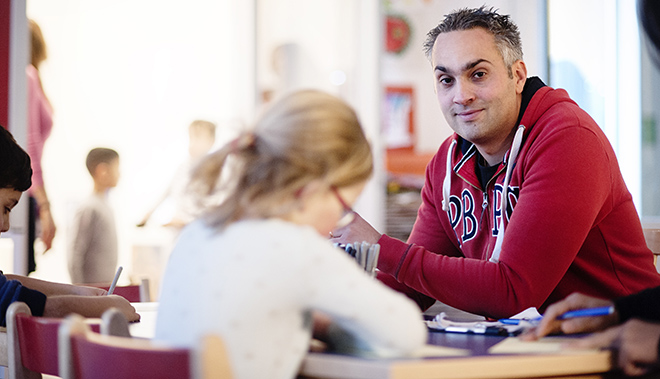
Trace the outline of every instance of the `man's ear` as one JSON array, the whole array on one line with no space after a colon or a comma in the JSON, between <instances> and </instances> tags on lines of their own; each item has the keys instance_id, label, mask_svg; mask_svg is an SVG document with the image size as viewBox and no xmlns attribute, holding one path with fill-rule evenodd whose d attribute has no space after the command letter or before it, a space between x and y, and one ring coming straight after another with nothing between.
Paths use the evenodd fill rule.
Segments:
<instances>
[{"instance_id":1,"label":"man's ear","mask_svg":"<svg viewBox=\"0 0 660 379\"><path fill-rule=\"evenodd\" d=\"M518 60L512 65L511 70L513 77L516 82L516 93L521 94L523 90L527 77L527 70L524 61Z\"/></svg>"}]
</instances>

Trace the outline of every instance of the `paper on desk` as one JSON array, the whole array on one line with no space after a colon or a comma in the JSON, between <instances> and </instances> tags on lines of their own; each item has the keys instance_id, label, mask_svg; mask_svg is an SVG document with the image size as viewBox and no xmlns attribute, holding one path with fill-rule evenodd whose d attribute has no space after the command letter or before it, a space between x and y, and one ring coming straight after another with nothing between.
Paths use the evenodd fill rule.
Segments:
<instances>
[{"instance_id":1,"label":"paper on desk","mask_svg":"<svg viewBox=\"0 0 660 379\"><path fill-rule=\"evenodd\" d=\"M491 347L488 351L491 354L537 354L560 353L569 353L579 351L584 351L584 349L569 349L561 346L563 343L576 340L575 338L569 337L547 337L534 341L524 341L516 337L510 337ZM589 350L597 350L595 349L586 349Z\"/></svg>"},{"instance_id":2,"label":"paper on desk","mask_svg":"<svg viewBox=\"0 0 660 379\"><path fill-rule=\"evenodd\" d=\"M444 312L442 312L435 316L433 320L425 322L429 328L440 330L444 330L462 328L469 330L478 328L497 327L504 328L511 334L515 334L530 326L530 324L522 323L518 325L514 325L504 324L498 321L487 321L484 317L475 315L477 319L468 321L460 320L453 320ZM511 319L532 320L541 316L536 308L531 307L511 317Z\"/></svg>"}]
</instances>

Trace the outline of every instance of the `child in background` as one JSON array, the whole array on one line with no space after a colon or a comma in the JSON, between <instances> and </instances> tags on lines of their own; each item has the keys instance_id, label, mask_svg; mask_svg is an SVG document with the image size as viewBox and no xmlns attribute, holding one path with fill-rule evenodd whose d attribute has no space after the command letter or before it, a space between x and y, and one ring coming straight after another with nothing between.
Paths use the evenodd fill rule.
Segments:
<instances>
[{"instance_id":1,"label":"child in background","mask_svg":"<svg viewBox=\"0 0 660 379\"><path fill-rule=\"evenodd\" d=\"M167 189L159 199L138 224L139 227L144 226L148 221L156 210L168 199L172 201L174 209L171 218L163 225L180 229L195 218L198 212L195 202L187 191L187 186L190 180L190 175L193 168L211 149L215 143L216 131L216 125L210 121L200 120L195 120L188 126L189 140L189 157L178 169L173 177L171 182Z\"/></svg>"},{"instance_id":2,"label":"child in background","mask_svg":"<svg viewBox=\"0 0 660 379\"><path fill-rule=\"evenodd\" d=\"M226 200L184 228L170 257L162 286L156 332L157 339L183 346L192 346L206 333L215 333L224 338L235 378L294 378L308 349L313 327L323 334L322 325L314 325L314 315L321 314L335 321L326 331L331 333L335 325L350 335L371 353L379 355L404 355L425 344L427 335L419 308L409 299L368 276L347 253L332 246L326 236L345 215L351 216L350 204L354 203L372 172L373 164L370 148L354 111L339 98L316 91L300 91L285 97L275 103L262 115L253 132L245 133L201 162L193 177L193 184L204 193L213 194L227 158L231 155L238 167Z\"/></svg>"},{"instance_id":3,"label":"child in background","mask_svg":"<svg viewBox=\"0 0 660 379\"><path fill-rule=\"evenodd\" d=\"M92 194L85 200L76 212L69 252L68 265L72 283L87 284L97 284L110 283L113 279L116 270L118 255L116 226L113 212L108 202L107 196L110 189L116 187L119 177L119 155L115 150L104 148L94 148L88 154L86 160L86 166L93 180L94 186Z\"/></svg>"},{"instance_id":4,"label":"child in background","mask_svg":"<svg viewBox=\"0 0 660 379\"><path fill-rule=\"evenodd\" d=\"M115 295L105 296L107 292L99 288L76 286L66 284L50 282L19 275L3 274L0 270L0 326L5 326L5 317L6 311L10 304L16 301L24 301L29 307L33 315L51 317L64 317L70 313L77 313L85 317L100 317L105 310L112 307L116 307L126 316L129 321L137 321L140 317L135 310L125 298ZM0 125L0 233L9 230L9 216L11 211L19 201L21 196L31 185L32 170L29 156L16 142L10 133Z\"/></svg>"}]
</instances>

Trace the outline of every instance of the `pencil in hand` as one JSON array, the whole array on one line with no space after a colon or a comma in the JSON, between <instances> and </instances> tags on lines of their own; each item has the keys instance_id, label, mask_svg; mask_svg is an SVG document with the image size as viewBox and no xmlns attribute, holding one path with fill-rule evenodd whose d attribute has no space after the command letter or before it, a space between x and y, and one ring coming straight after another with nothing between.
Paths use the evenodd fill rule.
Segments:
<instances>
[{"instance_id":1,"label":"pencil in hand","mask_svg":"<svg viewBox=\"0 0 660 379\"><path fill-rule=\"evenodd\" d=\"M119 266L112 282L110 286L107 294L110 295L113 293L123 268L122 266Z\"/></svg>"}]
</instances>

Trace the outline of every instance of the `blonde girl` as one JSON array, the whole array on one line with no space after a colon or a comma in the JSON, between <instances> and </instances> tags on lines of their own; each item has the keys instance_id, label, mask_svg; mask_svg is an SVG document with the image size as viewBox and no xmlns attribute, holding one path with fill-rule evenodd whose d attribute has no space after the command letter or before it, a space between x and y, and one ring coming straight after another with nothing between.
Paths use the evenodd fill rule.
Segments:
<instances>
[{"instance_id":1,"label":"blonde girl","mask_svg":"<svg viewBox=\"0 0 660 379\"><path fill-rule=\"evenodd\" d=\"M234 166L229 195L220 205L210 207L205 216L185 227L173 251L165 274L160 301L156 335L158 339L184 346L193 346L205 333L215 333L222 337L227 345L235 378L294 378L307 351L312 334L313 312L324 314L372 354L391 356L406 354L426 343L426 330L418 308L413 302L371 278L344 252L332 246L326 237L350 210L372 172L373 158L367 141L354 111L342 99L317 91L308 90L293 93L276 102L261 115L252 132L247 132L203 161L196 173L196 190L211 196L219 186L218 179L230 156Z\"/></svg>"}]
</instances>

